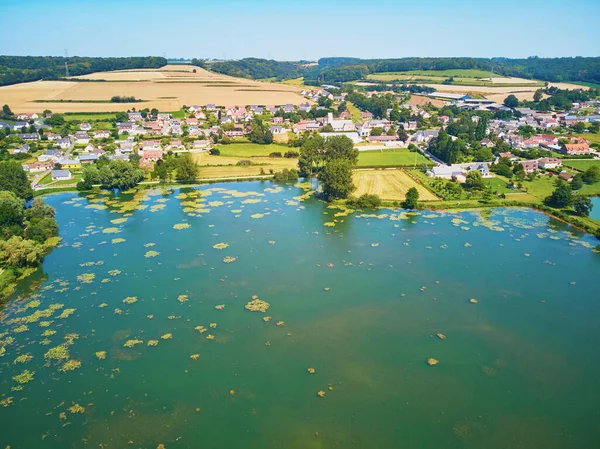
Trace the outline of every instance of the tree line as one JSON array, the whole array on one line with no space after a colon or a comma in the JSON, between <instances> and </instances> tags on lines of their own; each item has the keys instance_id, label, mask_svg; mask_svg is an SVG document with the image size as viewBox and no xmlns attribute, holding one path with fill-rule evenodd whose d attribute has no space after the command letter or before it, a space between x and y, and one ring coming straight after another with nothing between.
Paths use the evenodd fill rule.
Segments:
<instances>
[{"instance_id":1,"label":"tree line","mask_svg":"<svg viewBox=\"0 0 600 449\"><path fill-rule=\"evenodd\" d=\"M168 64L165 58L152 56L146 57L106 58L76 57L24 56L0 56L0 85L6 85L43 80L56 80L65 77L65 62L68 62L70 76L79 76L95 72L147 68L158 68Z\"/></svg>"},{"instance_id":2,"label":"tree line","mask_svg":"<svg viewBox=\"0 0 600 449\"><path fill-rule=\"evenodd\" d=\"M301 62L285 62L256 58L246 58L238 60L228 61L214 61L208 62L204 60L193 58L192 64L211 71L241 78L258 79L262 79L275 78L279 80L297 78L302 76L304 69Z\"/></svg>"},{"instance_id":3,"label":"tree line","mask_svg":"<svg viewBox=\"0 0 600 449\"><path fill-rule=\"evenodd\" d=\"M41 198L36 198L29 204L33 196L33 192L26 174L19 163L15 161L1 161L0 166L0 270L3 274L0 278L0 301L5 298L10 291L10 286L20 277L25 275L27 271L38 267L47 253L58 243L58 227L55 217L55 211L52 207L45 205Z\"/></svg>"}]
</instances>

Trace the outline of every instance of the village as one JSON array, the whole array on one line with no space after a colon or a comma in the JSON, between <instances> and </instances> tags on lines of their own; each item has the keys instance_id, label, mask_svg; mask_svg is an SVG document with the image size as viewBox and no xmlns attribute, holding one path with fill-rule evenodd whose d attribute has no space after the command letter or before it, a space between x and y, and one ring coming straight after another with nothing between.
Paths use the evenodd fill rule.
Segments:
<instances>
[{"instance_id":1,"label":"village","mask_svg":"<svg viewBox=\"0 0 600 449\"><path fill-rule=\"evenodd\" d=\"M503 159L522 166L526 175L543 173L558 176L569 182L576 173L563 165L563 160L599 157L598 147L582 136L587 127L597 127L600 122L600 102L596 100L573 104L571 110L564 112L542 112L522 107L512 108L487 100L458 94L428 93L409 95L392 92L367 91L360 95L367 101L387 98L388 108L377 117L367 108L359 109L348 100L353 94L342 92L334 86L323 85L319 88L301 91L306 101L298 105L192 105L172 113L133 109L127 113L117 113L114 120L83 120L65 121L69 116L60 116L59 121L50 111L17 113L14 122L1 121L0 126L8 152L23 161L22 166L32 176L32 184L36 189L70 185L81 179L82 167L104 157L110 160L128 160L133 157L143 169L150 170L168 154L184 153L219 155L219 149L233 143L249 143L247 138L257 118L266 126L269 138L261 143L280 145L282 150L269 155L276 157L280 153L298 157L293 146L306 135L318 134L325 138L342 135L351 139L362 158L379 152L384 163L369 168L416 167L406 160L395 163L393 157L410 151L419 153L419 167L426 160L427 176L464 182L469 171L478 170L485 179L495 177L493 165ZM428 151L441 132L450 129L466 111L475 125L483 113L494 114L485 125L485 135L478 143L479 148L490 148L487 157L449 164ZM449 108L456 113L454 117L442 113ZM499 147L501 142L505 151L490 151Z\"/></svg>"}]
</instances>

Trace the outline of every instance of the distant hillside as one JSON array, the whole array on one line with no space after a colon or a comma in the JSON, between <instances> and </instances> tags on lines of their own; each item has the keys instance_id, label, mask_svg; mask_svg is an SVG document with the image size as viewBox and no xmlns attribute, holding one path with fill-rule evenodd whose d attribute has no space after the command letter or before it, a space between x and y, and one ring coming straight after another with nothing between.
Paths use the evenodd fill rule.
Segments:
<instances>
[{"instance_id":1,"label":"distant hillside","mask_svg":"<svg viewBox=\"0 0 600 449\"><path fill-rule=\"evenodd\" d=\"M167 64L167 59L160 57L95 58L87 57L71 57L67 58L61 57L17 56L0 56L0 85L7 85L40 80L56 80L65 76L65 62L67 60L70 76L78 76L96 72L145 68L158 68Z\"/></svg>"},{"instance_id":2,"label":"distant hillside","mask_svg":"<svg viewBox=\"0 0 600 449\"><path fill-rule=\"evenodd\" d=\"M279 80L295 78L303 76L306 84L339 83L364 79L370 74L389 72L401 72L419 70L441 70L476 69L500 75L555 82L566 81L600 83L600 57L546 58L531 57L526 59L492 58L465 58L461 57L435 58L374 59L370 60L348 57L321 58L316 65L307 67L303 62L283 62L254 58L248 58L236 61L219 61L211 62L195 59L191 63L219 73L245 78L258 79L275 78Z\"/></svg>"},{"instance_id":3,"label":"distant hillside","mask_svg":"<svg viewBox=\"0 0 600 449\"><path fill-rule=\"evenodd\" d=\"M307 61L295 62L284 62L255 58L244 58L246 59L227 61L207 61L196 59L192 59L192 64L219 73L237 77L253 79L263 79L274 78L280 80L297 78L302 76L306 68L301 65Z\"/></svg>"},{"instance_id":4,"label":"distant hillside","mask_svg":"<svg viewBox=\"0 0 600 449\"><path fill-rule=\"evenodd\" d=\"M490 59L480 58L412 58L361 60L354 58L324 58L319 60L319 64L306 70L304 74L305 82L314 84L326 82L332 83L339 83L364 78L369 74L388 72L401 72L415 70L432 70L475 69L487 71L492 71L496 74L555 82L568 81L575 81L600 83L600 57L546 58L531 57L526 59L494 58Z\"/></svg>"}]
</instances>

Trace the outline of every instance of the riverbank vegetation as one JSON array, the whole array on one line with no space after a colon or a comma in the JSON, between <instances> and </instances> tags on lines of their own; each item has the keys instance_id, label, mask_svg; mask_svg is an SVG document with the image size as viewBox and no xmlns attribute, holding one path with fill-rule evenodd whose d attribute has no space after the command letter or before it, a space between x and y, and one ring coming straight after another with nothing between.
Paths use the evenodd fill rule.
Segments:
<instances>
[{"instance_id":1,"label":"riverbank vegetation","mask_svg":"<svg viewBox=\"0 0 600 449\"><path fill-rule=\"evenodd\" d=\"M17 280L24 278L36 269L41 263L45 255L59 243L58 226L54 217L55 212L53 208L44 204L42 198L35 198L28 207L27 202L32 199L33 194L25 173L17 162L11 161L2 161L0 165L0 303L11 293Z\"/></svg>"}]
</instances>

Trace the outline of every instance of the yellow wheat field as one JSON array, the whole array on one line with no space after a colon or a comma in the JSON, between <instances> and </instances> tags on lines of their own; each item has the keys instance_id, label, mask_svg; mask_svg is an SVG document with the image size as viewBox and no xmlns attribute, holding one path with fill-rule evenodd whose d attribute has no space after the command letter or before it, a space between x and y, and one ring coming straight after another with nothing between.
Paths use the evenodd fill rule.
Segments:
<instances>
[{"instance_id":1,"label":"yellow wheat field","mask_svg":"<svg viewBox=\"0 0 600 449\"><path fill-rule=\"evenodd\" d=\"M259 104L263 105L300 104L308 101L299 94L300 88L283 84L260 82L226 76L209 72L198 67L170 65L159 69L149 69L94 73L77 78L97 81L79 82L73 78L69 81L41 81L0 87L0 98L16 112L40 112L47 109L57 112L104 112L123 111L133 108L156 108L162 111L172 111L180 109L184 105L203 105L211 103L222 106ZM55 100L75 100L79 101L108 100L114 96L132 96L146 101L142 103L60 103Z\"/></svg>"},{"instance_id":2,"label":"yellow wheat field","mask_svg":"<svg viewBox=\"0 0 600 449\"><path fill-rule=\"evenodd\" d=\"M409 188L414 187L419 191L419 201L433 201L438 199L435 195L410 177L403 170L357 170L353 172L353 182L357 188L353 195L357 197L366 194L378 194L382 199L402 201L405 199L405 195Z\"/></svg>"}]
</instances>

